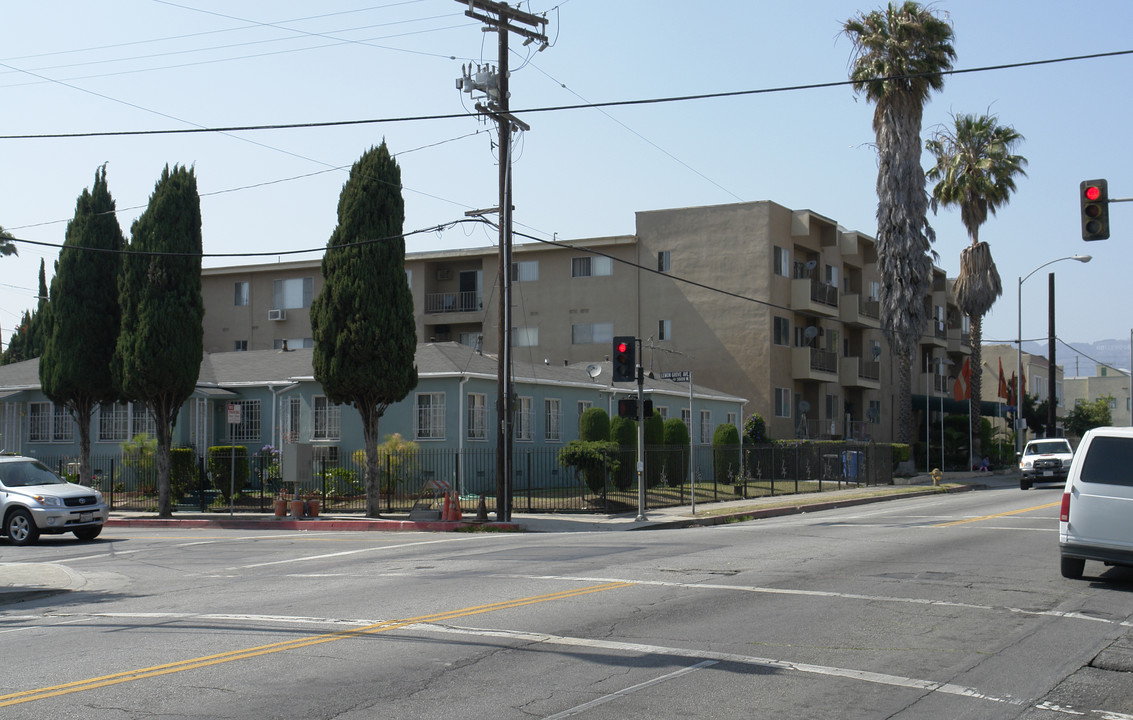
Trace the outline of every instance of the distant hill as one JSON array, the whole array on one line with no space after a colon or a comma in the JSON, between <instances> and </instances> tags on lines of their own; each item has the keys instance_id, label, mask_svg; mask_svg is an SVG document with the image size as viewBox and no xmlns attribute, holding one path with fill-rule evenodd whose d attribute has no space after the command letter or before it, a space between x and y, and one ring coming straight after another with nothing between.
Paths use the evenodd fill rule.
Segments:
<instances>
[{"instance_id":1,"label":"distant hill","mask_svg":"<svg viewBox=\"0 0 1133 720\"><path fill-rule=\"evenodd\" d=\"M1130 341L1126 339L1109 339L1088 343L1079 342L1069 343L1070 348L1060 343L1056 348L1056 363L1063 367L1065 377L1084 377L1097 375L1096 364L1100 363L1121 369L1128 370L1130 366ZM1023 351L1045 357L1048 353L1048 346L1046 342L1023 342Z\"/></svg>"}]
</instances>

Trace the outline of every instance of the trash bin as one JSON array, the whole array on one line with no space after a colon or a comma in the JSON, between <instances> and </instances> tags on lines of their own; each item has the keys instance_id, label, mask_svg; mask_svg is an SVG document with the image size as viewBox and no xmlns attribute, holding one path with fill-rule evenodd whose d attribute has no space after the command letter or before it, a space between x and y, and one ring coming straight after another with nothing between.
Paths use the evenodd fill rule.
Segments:
<instances>
[{"instance_id":1,"label":"trash bin","mask_svg":"<svg viewBox=\"0 0 1133 720\"><path fill-rule=\"evenodd\" d=\"M842 455L843 475L845 479L857 482L863 469L862 466L864 460L862 451L843 451Z\"/></svg>"}]
</instances>

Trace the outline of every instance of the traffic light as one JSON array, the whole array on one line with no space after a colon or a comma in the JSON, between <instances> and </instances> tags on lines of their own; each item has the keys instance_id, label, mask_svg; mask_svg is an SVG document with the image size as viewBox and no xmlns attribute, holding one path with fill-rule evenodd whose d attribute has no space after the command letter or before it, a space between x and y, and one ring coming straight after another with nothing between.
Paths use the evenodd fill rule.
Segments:
<instances>
[{"instance_id":1,"label":"traffic light","mask_svg":"<svg viewBox=\"0 0 1133 720\"><path fill-rule=\"evenodd\" d=\"M621 398L618 402L618 417L632 419L636 420L638 416L638 404L636 398ZM653 415L653 401L649 399L644 400L643 417L648 418Z\"/></svg>"},{"instance_id":2,"label":"traffic light","mask_svg":"<svg viewBox=\"0 0 1133 720\"><path fill-rule=\"evenodd\" d=\"M1104 240L1110 237L1108 210L1108 185L1105 179L1083 181L1080 185L1080 191L1082 235L1084 241Z\"/></svg>"},{"instance_id":3,"label":"traffic light","mask_svg":"<svg viewBox=\"0 0 1133 720\"><path fill-rule=\"evenodd\" d=\"M613 338L613 382L636 382L636 363L635 358L636 338L632 336L619 336Z\"/></svg>"}]
</instances>

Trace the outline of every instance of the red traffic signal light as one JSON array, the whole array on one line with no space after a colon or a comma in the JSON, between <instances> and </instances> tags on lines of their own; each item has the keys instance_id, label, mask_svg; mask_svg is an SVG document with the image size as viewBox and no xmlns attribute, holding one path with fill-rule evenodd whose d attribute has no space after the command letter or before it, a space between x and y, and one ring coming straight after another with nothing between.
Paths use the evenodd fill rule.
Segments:
<instances>
[{"instance_id":1,"label":"red traffic signal light","mask_svg":"<svg viewBox=\"0 0 1133 720\"><path fill-rule=\"evenodd\" d=\"M636 363L635 358L636 338L629 336L621 336L613 338L613 370L612 374L614 382L636 382Z\"/></svg>"},{"instance_id":2,"label":"red traffic signal light","mask_svg":"<svg viewBox=\"0 0 1133 720\"><path fill-rule=\"evenodd\" d=\"M1083 181L1080 186L1081 219L1083 240L1089 241L1109 239L1110 235L1108 216L1108 185L1105 179Z\"/></svg>"}]
</instances>

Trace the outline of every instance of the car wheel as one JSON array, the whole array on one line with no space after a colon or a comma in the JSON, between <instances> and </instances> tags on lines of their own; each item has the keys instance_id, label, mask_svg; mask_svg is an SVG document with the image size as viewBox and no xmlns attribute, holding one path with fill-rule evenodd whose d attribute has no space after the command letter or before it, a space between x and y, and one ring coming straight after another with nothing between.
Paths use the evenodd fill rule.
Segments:
<instances>
[{"instance_id":1,"label":"car wheel","mask_svg":"<svg viewBox=\"0 0 1133 720\"><path fill-rule=\"evenodd\" d=\"M1081 579L1083 575L1085 559L1061 556L1061 575L1066 578L1071 579Z\"/></svg>"},{"instance_id":2,"label":"car wheel","mask_svg":"<svg viewBox=\"0 0 1133 720\"><path fill-rule=\"evenodd\" d=\"M102 530L102 525L89 527L73 530L74 535L81 541L89 541L93 540L99 536Z\"/></svg>"},{"instance_id":3,"label":"car wheel","mask_svg":"<svg viewBox=\"0 0 1133 720\"><path fill-rule=\"evenodd\" d=\"M1033 484L1033 481L1026 479L1020 478L1020 490L1027 490L1031 488Z\"/></svg>"},{"instance_id":4,"label":"car wheel","mask_svg":"<svg viewBox=\"0 0 1133 720\"><path fill-rule=\"evenodd\" d=\"M11 543L20 546L32 544L38 540L39 532L32 516L27 510L18 507L10 513L5 523L5 531Z\"/></svg>"}]
</instances>

